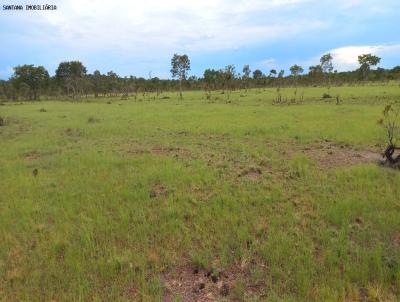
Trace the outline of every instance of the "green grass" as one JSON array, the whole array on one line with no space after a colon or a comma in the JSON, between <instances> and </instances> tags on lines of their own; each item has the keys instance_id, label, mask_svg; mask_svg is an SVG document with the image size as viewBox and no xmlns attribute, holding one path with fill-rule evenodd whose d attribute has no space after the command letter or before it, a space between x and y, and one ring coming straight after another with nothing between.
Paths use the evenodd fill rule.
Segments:
<instances>
[{"instance_id":1,"label":"green grass","mask_svg":"<svg viewBox=\"0 0 400 302\"><path fill-rule=\"evenodd\" d=\"M0 106L0 116L6 117L6 125L0 128L0 301L160 301L163 295L163 276L181 266L208 267L236 273L236 283L228 299L239 298L248 301L354 301L367 294L370 299L398 301L400 295L400 173L370 163L321 169L319 163L300 151L303 147L321 144L328 140L336 144L378 150L384 146L384 132L377 124L385 103L399 97L400 89L397 85L331 88L332 95L340 94L344 101L342 105L320 99L327 88L304 88L304 104L272 106L276 93L274 89L234 92L229 96L214 92L212 100L206 100L202 92L186 92L182 101L172 94L169 99L157 99L141 96L136 100L83 100L75 103L48 101ZM257 282L257 291L252 291L247 285ZM254 176L245 174L253 169L260 172ZM284 89L284 94L291 95L292 90ZM38 169L36 178L31 172Z\"/></svg>"}]
</instances>

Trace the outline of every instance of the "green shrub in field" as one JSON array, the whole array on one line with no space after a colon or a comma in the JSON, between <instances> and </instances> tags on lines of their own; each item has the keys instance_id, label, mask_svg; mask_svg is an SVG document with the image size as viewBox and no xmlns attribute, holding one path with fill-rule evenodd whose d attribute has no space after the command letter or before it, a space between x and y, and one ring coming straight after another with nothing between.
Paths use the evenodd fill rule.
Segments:
<instances>
[{"instance_id":1,"label":"green shrub in field","mask_svg":"<svg viewBox=\"0 0 400 302\"><path fill-rule=\"evenodd\" d=\"M4 126L5 124L5 119L4 118L0 116L0 126Z\"/></svg>"},{"instance_id":2,"label":"green shrub in field","mask_svg":"<svg viewBox=\"0 0 400 302\"><path fill-rule=\"evenodd\" d=\"M398 146L400 139L400 128L399 124L400 114L400 104L396 102L397 103L392 103L385 106L383 113L383 118L377 122L385 129L387 138L388 145L386 149L383 154L384 158L386 159L385 163L390 165L392 167L396 168L400 168L400 155L395 156L395 151L400 149Z\"/></svg>"},{"instance_id":3,"label":"green shrub in field","mask_svg":"<svg viewBox=\"0 0 400 302\"><path fill-rule=\"evenodd\" d=\"M387 136L387 138L389 145L396 146L400 140L400 120L399 122L400 116L400 103L396 102L386 105L384 110L383 113L383 117L377 122L385 129Z\"/></svg>"}]
</instances>

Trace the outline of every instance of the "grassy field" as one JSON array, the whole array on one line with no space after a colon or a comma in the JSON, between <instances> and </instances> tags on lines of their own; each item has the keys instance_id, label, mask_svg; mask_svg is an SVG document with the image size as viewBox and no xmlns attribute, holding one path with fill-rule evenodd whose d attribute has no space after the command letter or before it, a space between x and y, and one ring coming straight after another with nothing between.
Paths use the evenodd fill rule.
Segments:
<instances>
[{"instance_id":1,"label":"grassy field","mask_svg":"<svg viewBox=\"0 0 400 302\"><path fill-rule=\"evenodd\" d=\"M0 107L0 115L7 120L0 130L0 301L348 301L400 301L400 172L378 166L379 153L385 146L385 133L377 124L386 101L400 100L400 87L394 85L332 88L329 92L332 96L340 95L343 103L337 107L334 99L321 99L327 88L298 89L305 96L301 104L273 105L276 89L259 89L221 94L215 92L208 101L202 92L185 92L183 101L177 98L177 94L139 95L137 99L85 99L75 102L48 101L29 103L7 103ZM282 94L290 99L294 89L283 89Z\"/></svg>"}]
</instances>

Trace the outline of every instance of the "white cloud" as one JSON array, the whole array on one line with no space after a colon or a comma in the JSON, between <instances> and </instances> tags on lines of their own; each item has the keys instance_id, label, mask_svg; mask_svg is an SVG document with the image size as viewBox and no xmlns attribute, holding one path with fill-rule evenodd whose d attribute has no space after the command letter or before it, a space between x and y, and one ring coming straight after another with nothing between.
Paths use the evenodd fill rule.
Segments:
<instances>
[{"instance_id":1,"label":"white cloud","mask_svg":"<svg viewBox=\"0 0 400 302\"><path fill-rule=\"evenodd\" d=\"M358 56L364 54L368 54L370 53L378 56L385 57L392 55L398 54L400 51L400 44L393 45L375 45L353 46L349 46L333 49L329 51L332 54L334 66L340 71L347 70L351 70L356 68L359 66L358 61Z\"/></svg>"},{"instance_id":2,"label":"white cloud","mask_svg":"<svg viewBox=\"0 0 400 302\"><path fill-rule=\"evenodd\" d=\"M373 54L378 56L382 58L380 66L386 62L384 61L393 59L397 60L399 56L400 50L400 44L385 44L381 45L369 45L347 46L331 49L319 54L315 56L310 59L303 62L303 66L310 66L319 64L319 61L322 55L329 53L333 56L333 61L334 69L340 71L348 71L356 69L359 67L358 56L364 54Z\"/></svg>"},{"instance_id":3,"label":"white cloud","mask_svg":"<svg viewBox=\"0 0 400 302\"><path fill-rule=\"evenodd\" d=\"M149 0L145 1L137 0L95 0L84 2L77 0L66 0L56 2L59 10L52 12L45 11L35 14L40 14L41 18L32 19L30 15L26 22L31 22L33 26L40 29L35 38L45 37L47 43L60 43L69 47L77 47L89 49L119 50L124 51L129 50L137 54L145 54L161 50L169 56L172 51L196 51L230 49L264 42L295 35L302 31L309 31L323 27L324 23L317 19L297 18L293 20L282 18L277 18L277 11L292 8L305 3L311 0L204 0Z\"/></svg>"},{"instance_id":4,"label":"white cloud","mask_svg":"<svg viewBox=\"0 0 400 302\"><path fill-rule=\"evenodd\" d=\"M79 59L95 68L122 69L123 74L136 73L138 69L145 76L151 69L154 75L168 74L170 55L175 52L186 52L192 57L202 58L206 55L213 55L222 50L236 50L231 52L237 57L242 49L247 62L263 59L259 49L265 51L266 59L270 55L276 57L276 62L269 59L259 62L255 62L251 65L264 70L287 67L295 59L298 64L305 51L295 44L302 39L308 41L318 40L322 36L350 25L341 21L346 18L352 22L351 28L358 35L358 18L395 11L398 0L386 0L385 5L377 4L375 0L336 0L333 6L331 1L310 0L133 0L52 0L58 7L57 11L2 13L0 23L10 30L1 31L3 39L8 46L3 48L3 53L11 52L13 45L26 45L26 50L33 49L42 51L42 65L51 64L53 70L60 60ZM332 49L338 70L354 68L357 64L356 59L359 52L373 52L377 50L380 55L394 45L381 49L377 46L352 46ZM306 66L318 64L319 56L301 65ZM281 54L276 52L282 47L288 48ZM272 55L266 52L274 47ZM33 2L29 0L21 0L22 2Z\"/></svg>"}]
</instances>

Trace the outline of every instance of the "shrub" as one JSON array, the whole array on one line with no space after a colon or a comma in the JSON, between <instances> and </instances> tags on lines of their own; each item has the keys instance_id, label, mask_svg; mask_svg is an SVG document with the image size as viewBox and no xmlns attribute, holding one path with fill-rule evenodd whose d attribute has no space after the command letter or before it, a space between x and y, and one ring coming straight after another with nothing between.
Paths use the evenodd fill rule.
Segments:
<instances>
[{"instance_id":1,"label":"shrub","mask_svg":"<svg viewBox=\"0 0 400 302\"><path fill-rule=\"evenodd\" d=\"M399 143L400 139L400 102L395 102L385 106L383 113L383 116L378 122L384 129L386 133L386 138L389 145L395 146Z\"/></svg>"},{"instance_id":2,"label":"shrub","mask_svg":"<svg viewBox=\"0 0 400 302\"><path fill-rule=\"evenodd\" d=\"M0 126L4 126L5 124L5 119L4 118L0 116Z\"/></svg>"},{"instance_id":3,"label":"shrub","mask_svg":"<svg viewBox=\"0 0 400 302\"><path fill-rule=\"evenodd\" d=\"M331 95L327 94L329 93L324 93L322 97L324 99L332 98Z\"/></svg>"},{"instance_id":4,"label":"shrub","mask_svg":"<svg viewBox=\"0 0 400 302\"><path fill-rule=\"evenodd\" d=\"M396 168L400 168L400 154L395 154L396 151L397 153L400 149L398 145L400 141L400 127L399 123L400 115L400 103L397 102L386 105L383 112L383 116L378 122L384 129L386 133L386 137L388 145L386 149L383 154L385 160L384 164L388 164L390 167Z\"/></svg>"}]
</instances>

